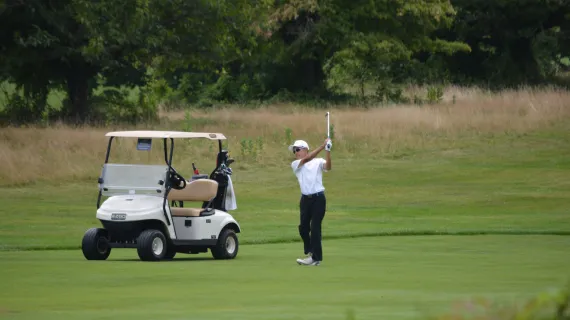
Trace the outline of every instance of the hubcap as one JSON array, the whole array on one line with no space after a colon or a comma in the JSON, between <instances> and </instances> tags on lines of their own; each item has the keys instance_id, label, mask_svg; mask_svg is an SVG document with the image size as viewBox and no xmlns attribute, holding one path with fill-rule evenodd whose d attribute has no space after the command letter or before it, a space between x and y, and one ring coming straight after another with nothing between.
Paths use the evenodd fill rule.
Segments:
<instances>
[{"instance_id":1,"label":"hubcap","mask_svg":"<svg viewBox=\"0 0 570 320\"><path fill-rule=\"evenodd\" d=\"M164 246L164 244L162 240L158 237L157 237L153 239L152 246L152 250L154 254L158 256L159 255L163 252Z\"/></svg>"},{"instance_id":2,"label":"hubcap","mask_svg":"<svg viewBox=\"0 0 570 320\"><path fill-rule=\"evenodd\" d=\"M235 250L236 246L236 243L234 238L232 237L227 237L225 245L226 245L226 250L229 254L233 254Z\"/></svg>"}]
</instances>

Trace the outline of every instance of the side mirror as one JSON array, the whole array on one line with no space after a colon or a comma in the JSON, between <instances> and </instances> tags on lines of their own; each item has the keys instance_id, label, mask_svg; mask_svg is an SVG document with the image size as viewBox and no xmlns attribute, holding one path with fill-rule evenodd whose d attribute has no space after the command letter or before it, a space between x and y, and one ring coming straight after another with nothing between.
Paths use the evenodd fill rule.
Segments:
<instances>
[{"instance_id":1,"label":"side mirror","mask_svg":"<svg viewBox=\"0 0 570 320\"><path fill-rule=\"evenodd\" d=\"M227 164L229 165L235 161L235 160L230 158L230 159L227 160Z\"/></svg>"}]
</instances>

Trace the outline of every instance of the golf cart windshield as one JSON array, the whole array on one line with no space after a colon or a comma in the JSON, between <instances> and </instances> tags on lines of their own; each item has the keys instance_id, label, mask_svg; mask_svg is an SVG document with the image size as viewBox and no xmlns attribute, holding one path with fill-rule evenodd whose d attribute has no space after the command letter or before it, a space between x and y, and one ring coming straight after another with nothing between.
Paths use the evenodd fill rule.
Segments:
<instances>
[{"instance_id":1,"label":"golf cart windshield","mask_svg":"<svg viewBox=\"0 0 570 320\"><path fill-rule=\"evenodd\" d=\"M104 196L131 194L145 194L158 196L160 197L164 196L166 176L168 171L168 165L162 165L114 164L106 163L103 167L101 178L99 186Z\"/></svg>"}]
</instances>

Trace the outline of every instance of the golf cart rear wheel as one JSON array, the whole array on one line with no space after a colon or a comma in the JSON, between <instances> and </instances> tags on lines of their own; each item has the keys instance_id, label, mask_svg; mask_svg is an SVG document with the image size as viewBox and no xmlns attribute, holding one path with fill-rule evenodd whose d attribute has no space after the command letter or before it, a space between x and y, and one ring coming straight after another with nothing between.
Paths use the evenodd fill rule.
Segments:
<instances>
[{"instance_id":1,"label":"golf cart rear wheel","mask_svg":"<svg viewBox=\"0 0 570 320\"><path fill-rule=\"evenodd\" d=\"M168 244L164 235L161 231L157 230L150 229L142 232L139 236L137 242L137 252L141 260L146 261L158 261L166 257L167 249Z\"/></svg>"},{"instance_id":2,"label":"golf cart rear wheel","mask_svg":"<svg viewBox=\"0 0 570 320\"><path fill-rule=\"evenodd\" d=\"M236 257L239 248L239 244L237 236L234 230L230 229L224 229L221 233L217 243L213 248L212 246L211 250L212 254L215 259L232 259Z\"/></svg>"},{"instance_id":3,"label":"golf cart rear wheel","mask_svg":"<svg viewBox=\"0 0 570 320\"><path fill-rule=\"evenodd\" d=\"M85 232L82 242L82 250L84 257L88 260L106 260L110 254L111 248L108 243L108 235L106 229L96 228L90 228Z\"/></svg>"}]
</instances>

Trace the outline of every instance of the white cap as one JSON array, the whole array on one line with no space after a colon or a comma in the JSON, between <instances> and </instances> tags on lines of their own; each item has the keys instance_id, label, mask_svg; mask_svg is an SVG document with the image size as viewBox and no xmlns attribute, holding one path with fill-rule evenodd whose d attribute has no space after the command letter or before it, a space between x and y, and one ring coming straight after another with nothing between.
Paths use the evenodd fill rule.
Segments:
<instances>
[{"instance_id":1,"label":"white cap","mask_svg":"<svg viewBox=\"0 0 570 320\"><path fill-rule=\"evenodd\" d=\"M309 146L306 141L302 140L296 140L293 144L288 147L289 151L292 152L295 147L305 148L305 149L309 150Z\"/></svg>"}]
</instances>

